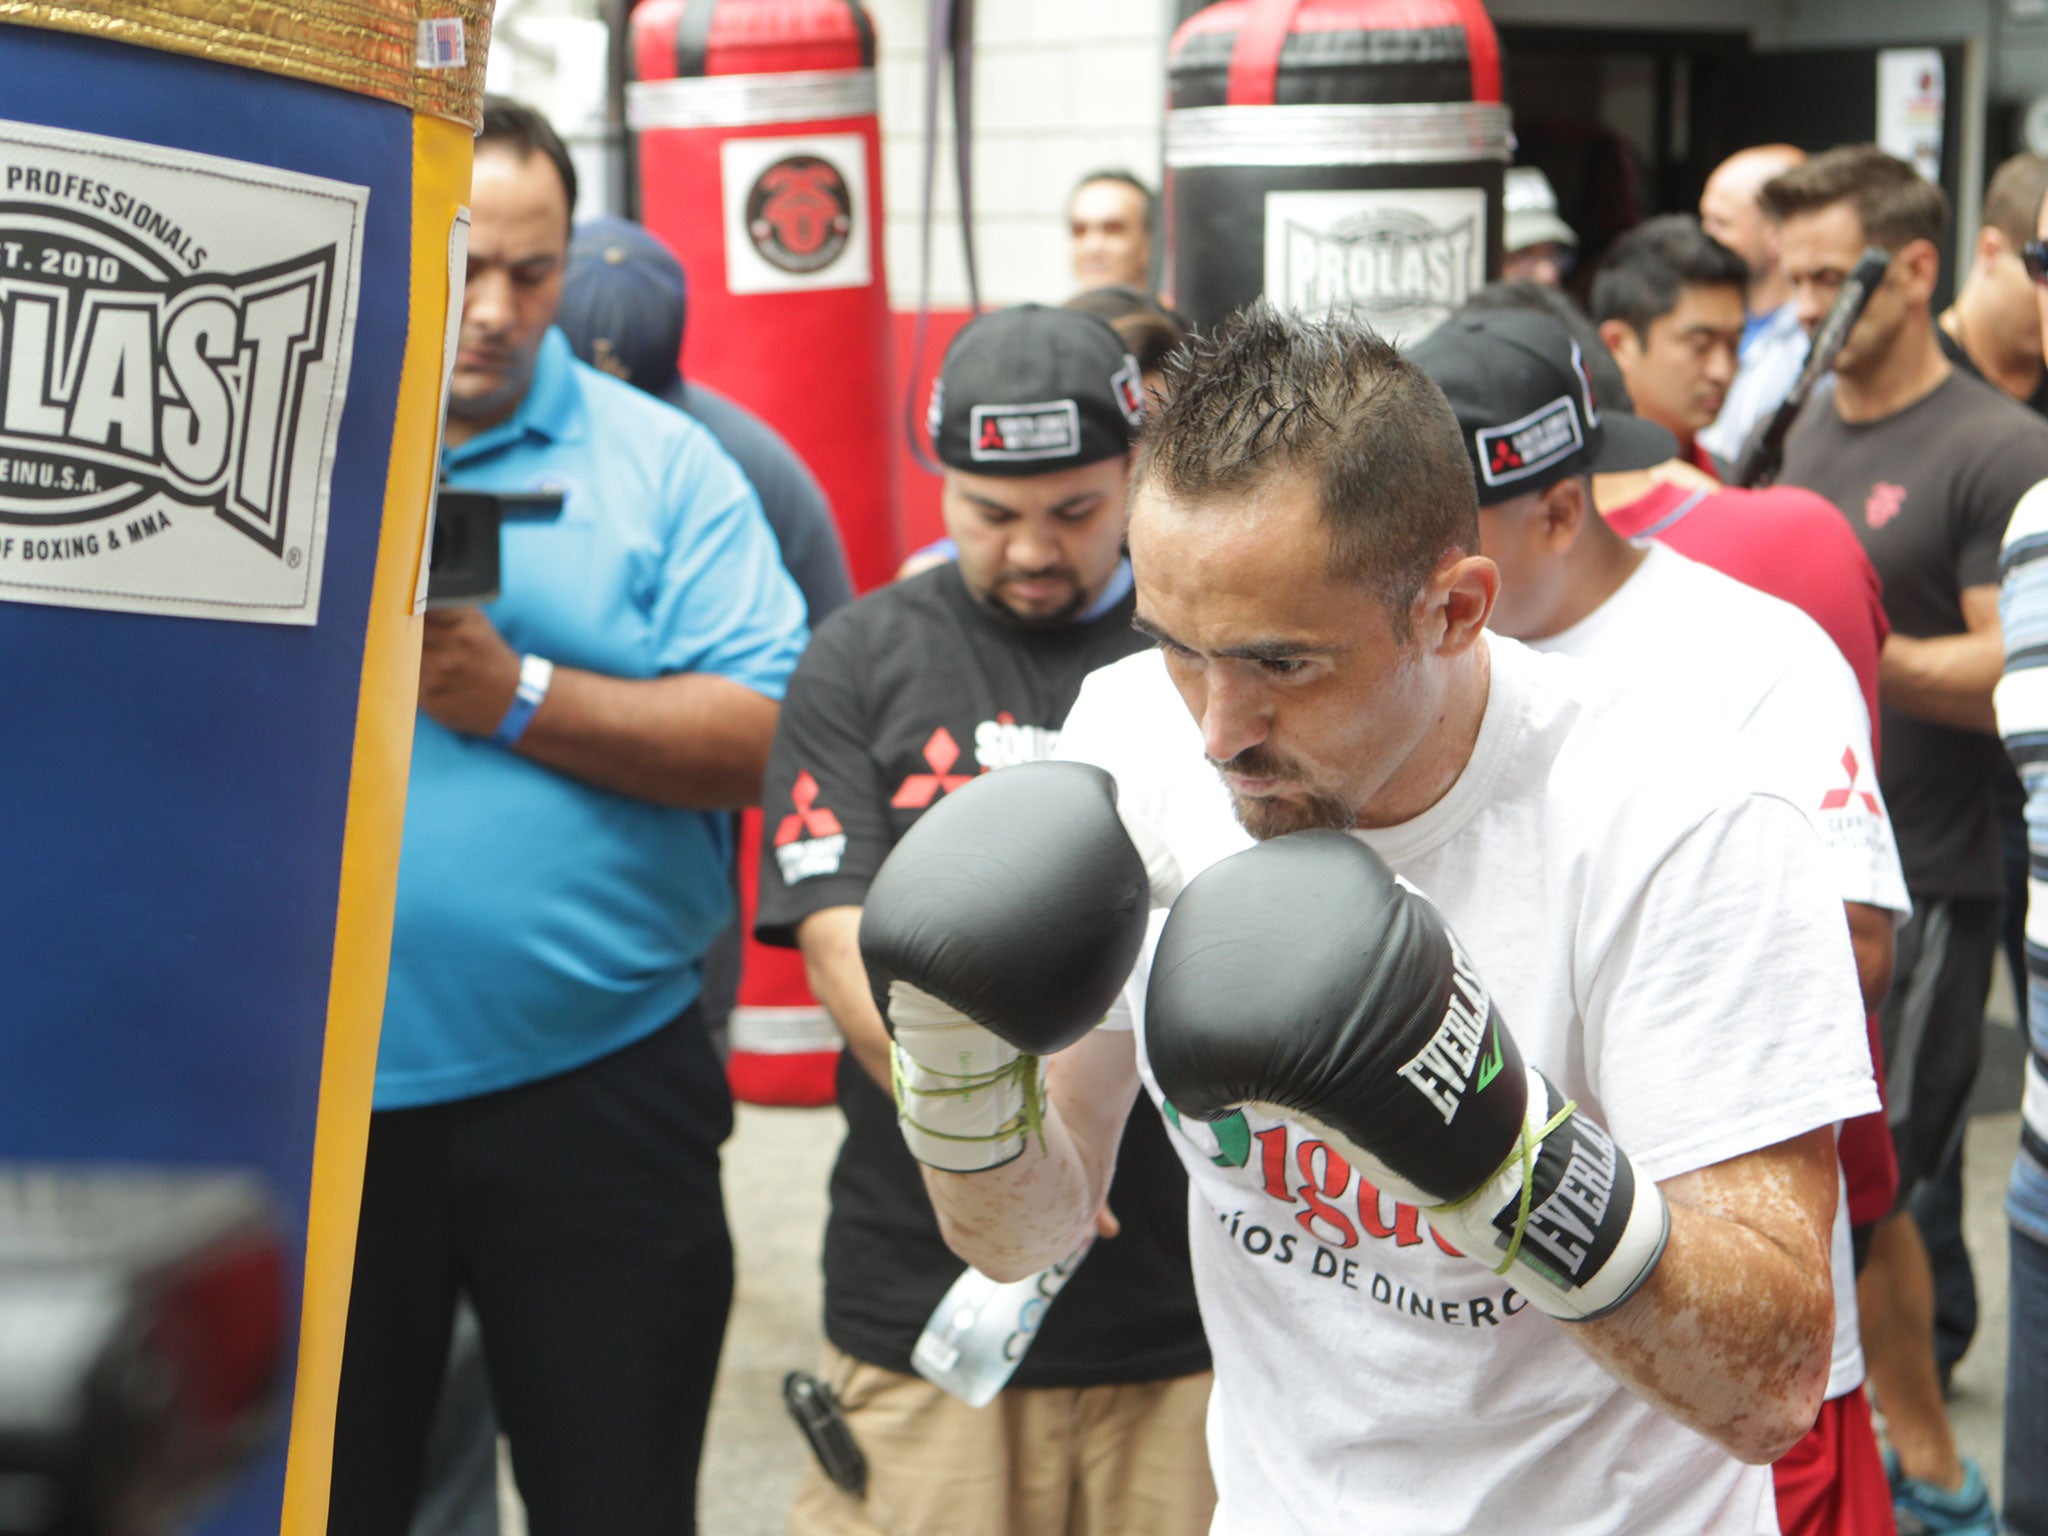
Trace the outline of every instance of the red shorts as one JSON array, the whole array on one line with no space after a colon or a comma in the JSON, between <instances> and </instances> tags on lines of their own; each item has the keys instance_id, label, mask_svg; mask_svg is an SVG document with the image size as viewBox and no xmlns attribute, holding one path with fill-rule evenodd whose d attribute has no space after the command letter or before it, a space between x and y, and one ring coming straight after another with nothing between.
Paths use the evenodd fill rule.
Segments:
<instances>
[{"instance_id":1,"label":"red shorts","mask_svg":"<svg viewBox=\"0 0 2048 1536\"><path fill-rule=\"evenodd\" d=\"M1779 1526L1785 1536L1896 1536L1890 1491L1864 1390L1860 1387L1824 1403L1812 1429L1773 1467Z\"/></svg>"},{"instance_id":2,"label":"red shorts","mask_svg":"<svg viewBox=\"0 0 2048 1536\"><path fill-rule=\"evenodd\" d=\"M1882 1108L1843 1123L1838 1142L1838 1155L1845 1175L1849 1219L1852 1226L1867 1226L1890 1214L1897 1203L1899 1188L1899 1170L1886 1111ZM1867 1015L1866 1025L1874 1072L1881 1101L1883 1096L1884 1068L1876 1015Z\"/></svg>"}]
</instances>

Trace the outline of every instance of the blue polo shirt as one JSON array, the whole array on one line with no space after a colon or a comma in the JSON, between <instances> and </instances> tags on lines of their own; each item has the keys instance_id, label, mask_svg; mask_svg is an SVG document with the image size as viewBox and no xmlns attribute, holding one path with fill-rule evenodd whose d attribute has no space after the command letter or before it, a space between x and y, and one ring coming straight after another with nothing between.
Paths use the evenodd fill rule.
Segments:
<instances>
[{"instance_id":1,"label":"blue polo shirt","mask_svg":"<svg viewBox=\"0 0 2048 1536\"><path fill-rule=\"evenodd\" d=\"M731 817L724 813L669 809L595 788L479 739L453 733L418 715L398 885L391 971L373 1104L383 1110L468 1098L557 1074L621 1049L673 1019L698 993L702 952L730 916ZM502 597L484 610L512 647L568 666L636 680L683 672L716 674L777 700L806 639L801 597L784 569L752 488L704 428L670 407L575 360L564 336L551 329L540 348L532 387L513 418L445 453L443 471L451 486L492 490L556 489L567 497L559 521L507 523L502 538Z\"/></svg>"}]
</instances>

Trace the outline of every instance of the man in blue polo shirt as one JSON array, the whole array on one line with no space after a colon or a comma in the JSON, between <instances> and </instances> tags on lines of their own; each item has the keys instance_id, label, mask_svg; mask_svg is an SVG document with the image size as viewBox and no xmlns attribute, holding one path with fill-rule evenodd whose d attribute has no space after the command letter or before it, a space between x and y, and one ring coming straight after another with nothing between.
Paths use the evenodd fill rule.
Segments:
<instances>
[{"instance_id":1,"label":"man in blue polo shirt","mask_svg":"<svg viewBox=\"0 0 2048 1536\"><path fill-rule=\"evenodd\" d=\"M783 684L804 641L803 610L749 485L707 434L656 401L575 361L554 321L576 180L562 143L535 113L492 99L477 146L468 273L447 426L445 476L456 487L562 492L560 519L506 528L500 601L428 615L387 1000L337 1422L329 1529L337 1536L400 1536L410 1518L458 1293L474 1302L532 1536L594 1531L620 1536L693 1531L697 1461L733 1280L717 1167L731 1109L697 1004L702 952L729 916L729 810L756 800Z\"/></svg>"}]
</instances>

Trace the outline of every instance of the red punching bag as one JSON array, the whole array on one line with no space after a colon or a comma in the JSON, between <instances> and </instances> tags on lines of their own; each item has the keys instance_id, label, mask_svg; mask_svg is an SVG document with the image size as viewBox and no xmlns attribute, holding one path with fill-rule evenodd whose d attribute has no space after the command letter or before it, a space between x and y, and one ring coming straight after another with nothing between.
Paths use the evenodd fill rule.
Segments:
<instances>
[{"instance_id":1,"label":"red punching bag","mask_svg":"<svg viewBox=\"0 0 2048 1536\"><path fill-rule=\"evenodd\" d=\"M1502 179L1512 143L1496 33L1479 0L1223 0L1195 14L1178 30L1169 48L1169 106L1165 127L1169 286L1180 310L1201 327L1262 296L1279 307L1306 313L1345 312L1400 342L1416 341L1500 269Z\"/></svg>"},{"instance_id":2,"label":"red punching bag","mask_svg":"<svg viewBox=\"0 0 2048 1536\"><path fill-rule=\"evenodd\" d=\"M859 591L892 580L903 554L897 518L880 151L872 26L857 0L644 0L631 15L635 83L629 87L629 120L637 133L641 220L676 253L689 277L691 312L683 373L739 400L783 434L822 482L832 505Z\"/></svg>"},{"instance_id":3,"label":"red punching bag","mask_svg":"<svg viewBox=\"0 0 2048 1536\"><path fill-rule=\"evenodd\" d=\"M897 507L881 175L872 27L857 0L646 0L633 11L629 119L637 133L641 218L677 255L689 276L691 309L683 373L739 400L780 430L817 476L829 498L859 591L892 580L903 554ZM809 993L797 952L759 945L746 938L727 1069L736 1097L755 1104L800 1105L830 1103L840 1044L836 1029ZM762 817L749 810L740 825L741 902L749 930L755 908Z\"/></svg>"}]
</instances>

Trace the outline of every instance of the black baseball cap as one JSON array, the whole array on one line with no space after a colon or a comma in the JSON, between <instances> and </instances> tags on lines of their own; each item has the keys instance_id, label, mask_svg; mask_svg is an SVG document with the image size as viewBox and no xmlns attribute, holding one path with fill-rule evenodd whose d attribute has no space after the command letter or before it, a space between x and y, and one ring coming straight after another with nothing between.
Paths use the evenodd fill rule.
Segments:
<instances>
[{"instance_id":1,"label":"black baseball cap","mask_svg":"<svg viewBox=\"0 0 2048 1536\"><path fill-rule=\"evenodd\" d=\"M1127 453L1142 420L1145 398L1140 367L1109 323L1093 315L1035 305L1024 305L979 316L952 341L931 395L928 424L937 458L952 469L993 476L1029 476L1082 466Z\"/></svg>"},{"instance_id":2,"label":"black baseball cap","mask_svg":"<svg viewBox=\"0 0 2048 1536\"><path fill-rule=\"evenodd\" d=\"M687 281L680 263L661 241L639 224L612 216L577 223L572 233L557 320L578 358L673 404L681 404L683 392L679 361L687 317Z\"/></svg>"},{"instance_id":3,"label":"black baseball cap","mask_svg":"<svg viewBox=\"0 0 2048 1536\"><path fill-rule=\"evenodd\" d=\"M1407 351L1409 358L1438 384L1454 410L1474 464L1480 505L1494 505L1576 475L1648 468L1677 456L1678 442L1665 428L1630 413L1597 410L1587 359L1578 341L1552 315L1506 309L1454 314Z\"/></svg>"}]
</instances>

